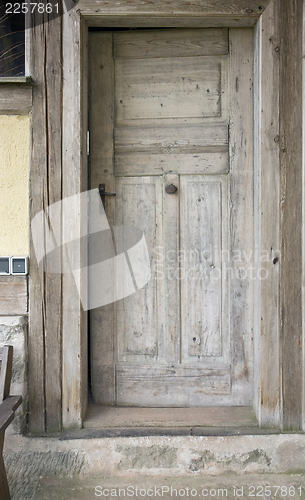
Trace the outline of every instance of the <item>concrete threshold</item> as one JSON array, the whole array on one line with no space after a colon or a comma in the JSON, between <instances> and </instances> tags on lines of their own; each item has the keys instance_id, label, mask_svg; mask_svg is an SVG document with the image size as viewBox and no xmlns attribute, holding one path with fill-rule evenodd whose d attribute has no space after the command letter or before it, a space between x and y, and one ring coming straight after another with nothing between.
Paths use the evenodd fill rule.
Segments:
<instances>
[{"instance_id":1,"label":"concrete threshold","mask_svg":"<svg viewBox=\"0 0 305 500\"><path fill-rule=\"evenodd\" d=\"M279 434L281 433L280 429L275 428L271 429L265 429L257 427L230 427L226 428L222 427L152 427L129 427L123 428L94 429L88 428L64 431L60 436L60 440L91 439L113 438L120 437L141 437L166 436L170 437L179 436L213 436L217 437L234 436L261 435L268 435Z\"/></svg>"},{"instance_id":2,"label":"concrete threshold","mask_svg":"<svg viewBox=\"0 0 305 500\"><path fill-rule=\"evenodd\" d=\"M222 407L162 408L112 407L94 404L90 401L86 416L84 420L83 429L66 431L62 433L60 440L129 437L162 436L227 436L277 434L281 433L279 429L262 429L258 427L258 423L252 407Z\"/></svg>"},{"instance_id":3,"label":"concrete threshold","mask_svg":"<svg viewBox=\"0 0 305 500\"><path fill-rule=\"evenodd\" d=\"M84 428L99 429L103 428L150 427L158 427L156 428L168 427L257 427L258 423L254 411L252 407L193 407L171 408L137 407L128 407L106 406L94 404L89 402L87 413L83 423Z\"/></svg>"}]
</instances>

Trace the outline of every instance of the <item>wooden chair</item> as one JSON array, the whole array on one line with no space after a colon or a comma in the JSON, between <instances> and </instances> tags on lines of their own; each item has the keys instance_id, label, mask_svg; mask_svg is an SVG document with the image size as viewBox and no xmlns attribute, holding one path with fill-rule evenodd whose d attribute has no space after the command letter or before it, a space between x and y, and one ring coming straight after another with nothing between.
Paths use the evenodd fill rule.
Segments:
<instances>
[{"instance_id":1,"label":"wooden chair","mask_svg":"<svg viewBox=\"0 0 305 500\"><path fill-rule=\"evenodd\" d=\"M10 500L10 496L6 473L3 458L3 449L5 430L14 418L16 409L18 408L22 401L22 396L9 396L12 371L13 350L13 346L6 345L0 349L1 370L0 375L0 500Z\"/></svg>"}]
</instances>

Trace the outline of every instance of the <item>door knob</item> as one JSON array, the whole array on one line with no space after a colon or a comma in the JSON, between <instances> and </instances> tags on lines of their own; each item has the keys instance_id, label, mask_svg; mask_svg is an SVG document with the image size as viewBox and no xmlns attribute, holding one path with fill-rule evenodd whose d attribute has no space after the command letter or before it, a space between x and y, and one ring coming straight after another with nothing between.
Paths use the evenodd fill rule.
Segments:
<instances>
[{"instance_id":1,"label":"door knob","mask_svg":"<svg viewBox=\"0 0 305 500\"><path fill-rule=\"evenodd\" d=\"M177 187L172 184L168 185L167 185L165 189L166 193L171 194L175 193L177 191Z\"/></svg>"}]
</instances>

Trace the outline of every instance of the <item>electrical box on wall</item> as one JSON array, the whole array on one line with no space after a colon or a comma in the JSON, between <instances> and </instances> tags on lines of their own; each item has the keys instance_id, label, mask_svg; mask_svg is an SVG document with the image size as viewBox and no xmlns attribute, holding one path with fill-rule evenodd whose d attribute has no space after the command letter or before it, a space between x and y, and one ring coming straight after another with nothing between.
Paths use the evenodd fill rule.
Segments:
<instances>
[{"instance_id":1,"label":"electrical box on wall","mask_svg":"<svg viewBox=\"0 0 305 500\"><path fill-rule=\"evenodd\" d=\"M28 275L28 256L18 256L10 257L2 256L0 259L0 275Z\"/></svg>"},{"instance_id":2,"label":"electrical box on wall","mask_svg":"<svg viewBox=\"0 0 305 500\"><path fill-rule=\"evenodd\" d=\"M11 271L10 266L11 265L10 261L10 257L0 257L0 275L9 275Z\"/></svg>"},{"instance_id":3,"label":"electrical box on wall","mask_svg":"<svg viewBox=\"0 0 305 500\"><path fill-rule=\"evenodd\" d=\"M25 256L17 257L17 256L11 258L11 274L14 275L26 275L28 272L28 258Z\"/></svg>"}]
</instances>

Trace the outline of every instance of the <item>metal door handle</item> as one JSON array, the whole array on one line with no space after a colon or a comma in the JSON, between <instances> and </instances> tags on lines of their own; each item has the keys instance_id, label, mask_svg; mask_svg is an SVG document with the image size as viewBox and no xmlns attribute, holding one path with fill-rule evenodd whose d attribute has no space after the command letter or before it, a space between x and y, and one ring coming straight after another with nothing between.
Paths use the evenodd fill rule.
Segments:
<instances>
[{"instance_id":1,"label":"metal door handle","mask_svg":"<svg viewBox=\"0 0 305 500\"><path fill-rule=\"evenodd\" d=\"M104 201L103 198L105 196L116 196L116 193L111 193L105 192L105 184L99 184L99 192L102 202Z\"/></svg>"}]
</instances>

